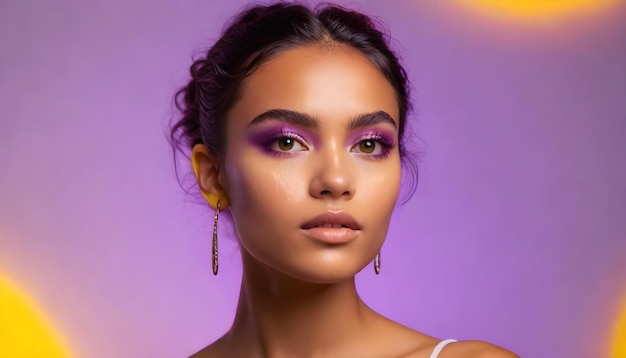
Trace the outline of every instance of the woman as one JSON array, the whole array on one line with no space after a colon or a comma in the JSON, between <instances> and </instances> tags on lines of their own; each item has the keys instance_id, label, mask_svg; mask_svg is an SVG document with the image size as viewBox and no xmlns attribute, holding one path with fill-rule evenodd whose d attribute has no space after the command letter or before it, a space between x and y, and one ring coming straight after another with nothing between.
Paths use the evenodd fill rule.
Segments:
<instances>
[{"instance_id":1,"label":"woman","mask_svg":"<svg viewBox=\"0 0 626 358\"><path fill-rule=\"evenodd\" d=\"M177 102L183 116L172 128L173 145L184 151L191 149L190 158L201 195L215 211L213 271L218 272L217 225L225 209L231 215L241 249L243 276L239 303L232 328L221 338L192 356L196 357L516 357L511 352L479 341L456 342L438 340L386 319L366 306L357 295L353 276L373 260L376 273L380 270L380 252L400 190L402 163L408 161L403 140L409 106L407 75L368 16L329 5L313 10L302 5L281 3L270 6L253 6L234 19L208 53L191 66L191 82L178 93Z\"/></svg>"}]
</instances>

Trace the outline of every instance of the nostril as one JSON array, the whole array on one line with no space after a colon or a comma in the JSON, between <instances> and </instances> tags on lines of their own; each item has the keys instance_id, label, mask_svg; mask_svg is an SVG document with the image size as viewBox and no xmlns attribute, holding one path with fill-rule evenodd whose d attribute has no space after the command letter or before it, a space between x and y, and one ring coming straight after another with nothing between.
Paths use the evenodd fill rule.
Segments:
<instances>
[{"instance_id":1,"label":"nostril","mask_svg":"<svg viewBox=\"0 0 626 358\"><path fill-rule=\"evenodd\" d=\"M313 181L312 181L309 187L309 192L312 197L329 199L330 198L336 199L343 198L351 198L354 194L355 190L348 178L344 178L343 176L332 177L332 176L321 175Z\"/></svg>"},{"instance_id":2,"label":"nostril","mask_svg":"<svg viewBox=\"0 0 626 358\"><path fill-rule=\"evenodd\" d=\"M320 196L335 196L336 194L332 193L334 192L330 190L324 190L320 192ZM351 192L349 191L343 191L345 192L341 193L341 196L351 196Z\"/></svg>"}]
</instances>

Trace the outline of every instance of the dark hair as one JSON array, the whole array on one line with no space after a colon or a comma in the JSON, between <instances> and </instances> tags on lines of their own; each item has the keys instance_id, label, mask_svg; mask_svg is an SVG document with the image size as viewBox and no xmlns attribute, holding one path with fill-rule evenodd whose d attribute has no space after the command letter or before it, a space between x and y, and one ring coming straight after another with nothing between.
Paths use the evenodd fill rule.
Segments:
<instances>
[{"instance_id":1,"label":"dark hair","mask_svg":"<svg viewBox=\"0 0 626 358\"><path fill-rule=\"evenodd\" d=\"M347 45L357 50L372 62L386 78L395 90L399 109L399 149L403 166L411 172L407 200L415 190L417 182L417 171L415 165L407 154L404 136L407 116L411 108L409 85L406 73L395 54L389 49L386 36L377 28L373 20L366 15L334 5L327 4L311 9L301 4L280 2L267 6L254 6L240 13L228 24L221 36L202 58L195 60L190 68L191 80L175 94L175 105L182 115L171 127L170 140L175 155L177 151L186 155L195 144L203 143L214 156L222 158L224 147L226 114L241 95L242 82L262 64L286 49L317 43L338 43Z\"/></svg>"}]
</instances>

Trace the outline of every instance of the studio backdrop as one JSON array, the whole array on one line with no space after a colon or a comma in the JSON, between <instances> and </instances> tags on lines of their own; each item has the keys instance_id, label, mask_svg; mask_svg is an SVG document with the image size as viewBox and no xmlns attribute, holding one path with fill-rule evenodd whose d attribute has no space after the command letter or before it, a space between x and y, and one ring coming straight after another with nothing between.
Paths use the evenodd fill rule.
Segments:
<instances>
[{"instance_id":1,"label":"studio backdrop","mask_svg":"<svg viewBox=\"0 0 626 358\"><path fill-rule=\"evenodd\" d=\"M410 145L419 165L419 184L411 200L396 210L382 253L382 272L377 276L370 265L357 276L357 288L368 305L400 323L440 338L479 339L503 346L527 358L626 358L626 3L622 1L457 0L435 1L401 0L389 1L339 1L382 20L411 77L415 107L410 119ZM211 45L228 19L245 5L245 1L52 1L1 1L0 6L0 357L185 357L215 340L231 326L242 272L232 224L220 226L220 274L214 277L211 270L212 211L195 196L186 194L179 186L165 132L174 112L173 93L185 83L193 56ZM190 167L181 162L182 181Z\"/></svg>"}]
</instances>

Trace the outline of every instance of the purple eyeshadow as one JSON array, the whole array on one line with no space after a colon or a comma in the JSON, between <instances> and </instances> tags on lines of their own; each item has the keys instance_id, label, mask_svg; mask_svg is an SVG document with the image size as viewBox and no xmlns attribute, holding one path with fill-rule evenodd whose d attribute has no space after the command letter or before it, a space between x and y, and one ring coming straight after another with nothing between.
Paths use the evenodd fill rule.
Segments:
<instances>
[{"instance_id":1,"label":"purple eyeshadow","mask_svg":"<svg viewBox=\"0 0 626 358\"><path fill-rule=\"evenodd\" d=\"M318 138L305 130L288 126L283 123L277 123L270 125L265 125L255 128L249 132L247 137L250 143L261 151L270 155L279 157L293 155L295 152L284 152L272 148L276 141L282 138L290 138L298 142L304 146L310 148L309 143L313 145L313 149L318 146ZM383 159L388 156L393 149L397 147L397 141L395 133L383 129L373 128L369 128L351 133L347 139L346 146L350 150L363 141L371 141L376 142L376 145L382 147L380 153L367 155L374 159Z\"/></svg>"},{"instance_id":2,"label":"purple eyeshadow","mask_svg":"<svg viewBox=\"0 0 626 358\"><path fill-rule=\"evenodd\" d=\"M305 140L303 135L298 133L302 131L281 124L281 125L268 126L264 128L252 131L248 136L248 140L256 147L266 153L279 156L291 154L288 152L280 152L271 148L271 145L277 140L284 138L291 138L301 143L306 146L307 141Z\"/></svg>"},{"instance_id":3,"label":"purple eyeshadow","mask_svg":"<svg viewBox=\"0 0 626 358\"><path fill-rule=\"evenodd\" d=\"M369 134L365 136L360 140L374 140L379 142L386 147L390 149L395 148L396 144L394 139L393 138L393 137L382 134Z\"/></svg>"},{"instance_id":4,"label":"purple eyeshadow","mask_svg":"<svg viewBox=\"0 0 626 358\"><path fill-rule=\"evenodd\" d=\"M388 131L377 129L368 129L361 131L357 131L349 137L349 142L351 146L356 144L361 141L370 139L375 140L379 142L384 145L392 148L396 146L396 136Z\"/></svg>"}]
</instances>

